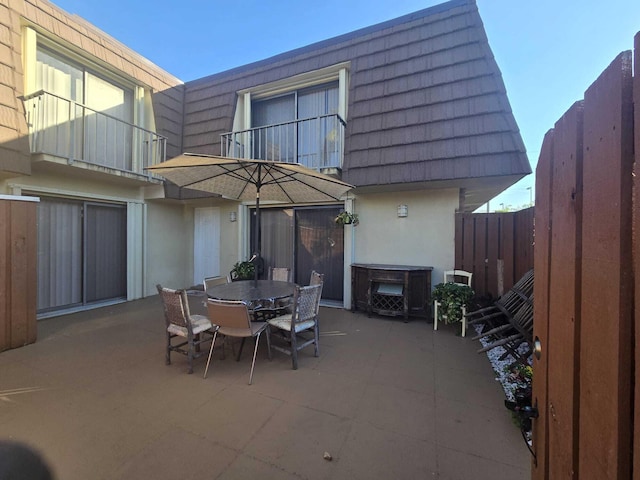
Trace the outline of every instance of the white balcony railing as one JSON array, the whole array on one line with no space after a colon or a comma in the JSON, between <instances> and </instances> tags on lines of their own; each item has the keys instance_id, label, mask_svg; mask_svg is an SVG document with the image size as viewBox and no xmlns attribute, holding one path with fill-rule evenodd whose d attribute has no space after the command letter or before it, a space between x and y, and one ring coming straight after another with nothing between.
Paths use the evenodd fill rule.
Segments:
<instances>
[{"instance_id":1,"label":"white balcony railing","mask_svg":"<svg viewBox=\"0 0 640 480\"><path fill-rule=\"evenodd\" d=\"M227 157L243 158L279 161L291 163L299 163L310 168L318 170L342 167L344 151L344 135L345 123L339 115L332 114L294 121L254 128L246 130L226 133L221 135L221 155Z\"/></svg>"},{"instance_id":2,"label":"white balcony railing","mask_svg":"<svg viewBox=\"0 0 640 480\"><path fill-rule=\"evenodd\" d=\"M132 173L148 175L144 168L164 161L166 157L166 138L148 130L136 126L103 112L96 111L77 102L43 91L39 91L24 98L25 111L29 129L31 153L40 153L65 158L70 163L79 161Z\"/></svg>"}]
</instances>

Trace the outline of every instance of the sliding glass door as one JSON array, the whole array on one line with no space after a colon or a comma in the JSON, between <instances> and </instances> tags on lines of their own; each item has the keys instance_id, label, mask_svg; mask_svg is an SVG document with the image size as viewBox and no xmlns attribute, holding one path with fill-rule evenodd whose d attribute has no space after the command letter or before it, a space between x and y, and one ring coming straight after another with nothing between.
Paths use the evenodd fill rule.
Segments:
<instances>
[{"instance_id":1,"label":"sliding glass door","mask_svg":"<svg viewBox=\"0 0 640 480\"><path fill-rule=\"evenodd\" d=\"M126 255L127 251L126 218L126 207L121 205L79 201L59 198L42 197L38 207L38 292L37 309L39 313L78 306L95 302L126 297Z\"/></svg>"},{"instance_id":2,"label":"sliding glass door","mask_svg":"<svg viewBox=\"0 0 640 480\"><path fill-rule=\"evenodd\" d=\"M344 228L333 221L341 209L337 207L329 207L271 208L261 209L261 246L264 269L263 277L266 277L269 267L287 267L292 270L294 281L301 285L308 285L312 269L325 275L322 299L341 301L343 297L344 239ZM251 251L255 251L252 244Z\"/></svg>"}]
</instances>

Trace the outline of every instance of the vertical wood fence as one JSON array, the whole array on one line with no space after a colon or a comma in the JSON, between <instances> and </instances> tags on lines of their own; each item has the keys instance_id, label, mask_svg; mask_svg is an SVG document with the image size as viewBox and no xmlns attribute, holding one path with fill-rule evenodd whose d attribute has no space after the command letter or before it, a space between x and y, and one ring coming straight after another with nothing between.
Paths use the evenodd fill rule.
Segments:
<instances>
[{"instance_id":1,"label":"vertical wood fence","mask_svg":"<svg viewBox=\"0 0 640 480\"><path fill-rule=\"evenodd\" d=\"M640 407L639 398L640 352L637 346L640 335L640 281L634 279L634 271L640 273L640 207L634 203L640 194L639 172L634 172L634 150L640 153L640 61L640 33L635 37L636 77L632 76L632 53L622 52L589 88L581 101L574 104L545 136L536 172L534 327L534 339L538 347L534 356L533 402L540 416L533 422L533 447L536 457L532 469L533 479L640 479Z\"/></svg>"},{"instance_id":2,"label":"vertical wood fence","mask_svg":"<svg viewBox=\"0 0 640 480\"><path fill-rule=\"evenodd\" d=\"M476 214L470 213L456 213L455 246L455 268L473 272L473 288L477 295L489 295L494 298L509 290L526 272L533 268L533 235L534 207L517 212Z\"/></svg>"},{"instance_id":3,"label":"vertical wood fence","mask_svg":"<svg viewBox=\"0 0 640 480\"><path fill-rule=\"evenodd\" d=\"M30 197L24 197L0 195L0 352L35 342L37 333L36 324L37 262L37 199Z\"/></svg>"}]
</instances>

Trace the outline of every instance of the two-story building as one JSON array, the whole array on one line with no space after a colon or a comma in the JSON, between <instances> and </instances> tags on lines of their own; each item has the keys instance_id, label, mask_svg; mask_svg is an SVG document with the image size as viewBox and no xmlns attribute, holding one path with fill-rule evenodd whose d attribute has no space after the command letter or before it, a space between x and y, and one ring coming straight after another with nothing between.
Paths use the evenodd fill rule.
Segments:
<instances>
[{"instance_id":1,"label":"two-story building","mask_svg":"<svg viewBox=\"0 0 640 480\"><path fill-rule=\"evenodd\" d=\"M156 283L180 288L201 282L204 276L226 274L235 262L249 257L252 205L178 188L146 172L145 167L187 152L300 163L356 185L341 201L327 204L262 204L262 251L266 265L291 267L297 282L305 283L311 269L325 272L324 300L347 306L350 302L349 266L352 262L433 265L436 279L454 263L454 212L473 210L532 171L474 0L456 0L192 82L181 82L93 26L43 0L0 1L0 194L38 196L38 313L43 316L109 302L134 299L153 294ZM337 225L333 220L342 209L359 214L359 226Z\"/></svg>"}]
</instances>

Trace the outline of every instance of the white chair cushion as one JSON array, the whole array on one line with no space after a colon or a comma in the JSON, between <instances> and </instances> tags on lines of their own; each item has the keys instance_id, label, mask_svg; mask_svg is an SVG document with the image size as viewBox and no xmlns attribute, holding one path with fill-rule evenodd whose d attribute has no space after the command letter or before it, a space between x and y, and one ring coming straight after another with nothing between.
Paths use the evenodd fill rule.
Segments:
<instances>
[{"instance_id":1,"label":"white chair cushion","mask_svg":"<svg viewBox=\"0 0 640 480\"><path fill-rule=\"evenodd\" d=\"M195 335L212 328L212 325L208 317L201 315L191 315L193 334ZM181 336L186 338L188 334L186 327L182 327L174 324L170 324L167 328L168 332L172 334Z\"/></svg>"},{"instance_id":2,"label":"white chair cushion","mask_svg":"<svg viewBox=\"0 0 640 480\"><path fill-rule=\"evenodd\" d=\"M291 331L291 324L292 314L284 314L268 320L268 322L271 326L287 331ZM316 321L312 320L308 320L306 321L300 322L295 325L295 332L297 333L314 327Z\"/></svg>"}]
</instances>

